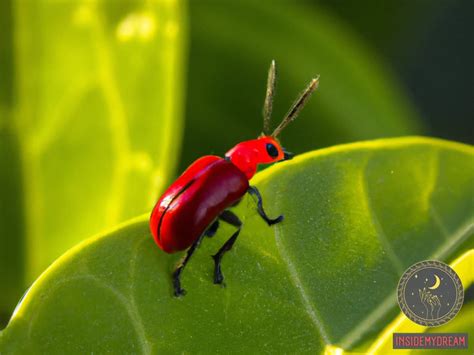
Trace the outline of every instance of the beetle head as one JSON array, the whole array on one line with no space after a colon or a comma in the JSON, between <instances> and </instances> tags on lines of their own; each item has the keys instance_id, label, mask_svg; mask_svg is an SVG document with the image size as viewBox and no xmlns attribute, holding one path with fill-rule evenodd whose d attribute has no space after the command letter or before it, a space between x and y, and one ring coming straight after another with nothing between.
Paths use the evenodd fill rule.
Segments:
<instances>
[{"instance_id":1,"label":"beetle head","mask_svg":"<svg viewBox=\"0 0 474 355\"><path fill-rule=\"evenodd\" d=\"M238 144L226 153L226 157L243 172L245 173L249 180L256 172L258 164L270 164L290 158L290 153L286 152L281 146L277 139L270 136L261 136L259 138L242 142Z\"/></svg>"}]
</instances>

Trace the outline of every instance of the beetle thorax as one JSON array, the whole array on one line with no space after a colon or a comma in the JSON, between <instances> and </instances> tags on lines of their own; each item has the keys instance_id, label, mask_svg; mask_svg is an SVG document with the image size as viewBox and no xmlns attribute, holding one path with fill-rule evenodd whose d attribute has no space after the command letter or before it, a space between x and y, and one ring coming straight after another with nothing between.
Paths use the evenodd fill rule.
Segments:
<instances>
[{"instance_id":1,"label":"beetle thorax","mask_svg":"<svg viewBox=\"0 0 474 355\"><path fill-rule=\"evenodd\" d=\"M257 168L258 160L258 152L255 148L248 145L246 141L237 145L226 153L226 158L228 159L244 173L249 180L253 177L256 172Z\"/></svg>"}]
</instances>

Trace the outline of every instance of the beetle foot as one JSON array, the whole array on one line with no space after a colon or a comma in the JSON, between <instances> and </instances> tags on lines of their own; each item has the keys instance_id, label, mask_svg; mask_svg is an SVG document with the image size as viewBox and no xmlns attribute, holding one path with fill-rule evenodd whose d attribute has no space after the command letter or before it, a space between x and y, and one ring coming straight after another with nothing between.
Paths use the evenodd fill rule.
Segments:
<instances>
[{"instance_id":1,"label":"beetle foot","mask_svg":"<svg viewBox=\"0 0 474 355\"><path fill-rule=\"evenodd\" d=\"M182 267L179 267L174 271L173 276L173 281L174 293L175 297L180 297L185 295L186 293L186 291L185 290L181 288L180 276L183 269Z\"/></svg>"},{"instance_id":2,"label":"beetle foot","mask_svg":"<svg viewBox=\"0 0 474 355\"><path fill-rule=\"evenodd\" d=\"M214 279L214 283L215 285L219 285L224 288L226 287L226 283L224 282L224 278L221 273L221 275L219 276L215 276Z\"/></svg>"},{"instance_id":3,"label":"beetle foot","mask_svg":"<svg viewBox=\"0 0 474 355\"><path fill-rule=\"evenodd\" d=\"M224 278L222 274L215 274L214 277L214 284L221 285L225 285L224 282Z\"/></svg>"},{"instance_id":4,"label":"beetle foot","mask_svg":"<svg viewBox=\"0 0 474 355\"><path fill-rule=\"evenodd\" d=\"M277 218L273 219L268 219L267 222L269 226L279 223L284 220L284 216L282 215L278 216Z\"/></svg>"},{"instance_id":5,"label":"beetle foot","mask_svg":"<svg viewBox=\"0 0 474 355\"><path fill-rule=\"evenodd\" d=\"M181 287L180 281L179 279L175 279L173 280L174 288L174 296L176 297L180 297L185 295L187 291L182 288Z\"/></svg>"},{"instance_id":6,"label":"beetle foot","mask_svg":"<svg viewBox=\"0 0 474 355\"><path fill-rule=\"evenodd\" d=\"M186 290L185 290L181 288L175 288L174 292L174 296L177 297L181 297L185 295L186 295Z\"/></svg>"},{"instance_id":7,"label":"beetle foot","mask_svg":"<svg viewBox=\"0 0 474 355\"><path fill-rule=\"evenodd\" d=\"M216 284L223 285L224 277L221 270L221 264L220 266L221 259L221 255L217 254L216 255L212 255L212 259L213 258L215 263L214 278L214 284Z\"/></svg>"}]
</instances>

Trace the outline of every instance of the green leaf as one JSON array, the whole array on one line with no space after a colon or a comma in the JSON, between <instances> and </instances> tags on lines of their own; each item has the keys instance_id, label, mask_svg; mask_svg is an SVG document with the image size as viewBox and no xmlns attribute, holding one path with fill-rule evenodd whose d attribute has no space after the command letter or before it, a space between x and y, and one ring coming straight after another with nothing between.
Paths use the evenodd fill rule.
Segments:
<instances>
[{"instance_id":1,"label":"green leaf","mask_svg":"<svg viewBox=\"0 0 474 355\"><path fill-rule=\"evenodd\" d=\"M2 178L11 182L0 186L5 206L16 207L1 229L0 250L7 250L11 258L24 267L17 267L11 263L2 272L0 282L14 288L15 298L1 293L2 306L18 299L26 286L58 256L84 238L148 210L157 194L165 188L174 174L182 134L183 78L183 55L186 31L183 21L184 9L181 1L82 1L8 1L2 16L10 22L6 36L12 46L0 54L11 66L5 73L7 80L1 83L3 99L8 94L14 97L2 100L1 110L6 113L0 124L0 133L10 139L2 144L1 156L11 157L1 160Z\"/></svg>"},{"instance_id":2,"label":"green leaf","mask_svg":"<svg viewBox=\"0 0 474 355\"><path fill-rule=\"evenodd\" d=\"M313 96L295 123L291 124L282 134L282 142L290 151L302 152L325 146L367 139L414 134L421 131L417 115L398 83L377 53L368 46L347 26L320 6L299 1L259 1L245 0L226 2L215 0L190 1L190 54L185 136L183 151L182 169L199 156L212 152L222 154L240 141L256 137L262 130L262 111L268 67L272 59L276 59L278 76L273 116L274 126L279 123L295 98L315 75L320 74L320 88Z\"/></svg>"},{"instance_id":3,"label":"green leaf","mask_svg":"<svg viewBox=\"0 0 474 355\"><path fill-rule=\"evenodd\" d=\"M91 239L68 252L37 280L21 303L0 339L0 350L8 353L105 352L142 353L197 352L267 352L271 353L322 352L328 344L363 351L360 344L380 332L399 311L395 297L398 280L405 268L419 260L434 259L449 261L468 248L465 243L473 234L474 150L471 146L424 138L401 138L344 145L305 154L260 173L253 181L261 189L267 212L271 217L283 213L286 219L275 227L268 227L256 213L254 200L247 198L235 209L245 224L233 251L224 257L223 268L227 285L224 289L212 284L213 263L210 257L230 234L233 228L223 225L213 238L204 241L183 275L183 284L189 293L181 299L173 298L170 274L180 255L166 255L155 246L148 229L147 216L131 221L108 234Z\"/></svg>"}]
</instances>

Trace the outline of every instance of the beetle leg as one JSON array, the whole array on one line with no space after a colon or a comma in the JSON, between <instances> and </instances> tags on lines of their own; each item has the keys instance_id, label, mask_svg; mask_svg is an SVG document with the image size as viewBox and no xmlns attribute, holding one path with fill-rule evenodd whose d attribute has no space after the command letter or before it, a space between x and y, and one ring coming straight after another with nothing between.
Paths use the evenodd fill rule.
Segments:
<instances>
[{"instance_id":1,"label":"beetle leg","mask_svg":"<svg viewBox=\"0 0 474 355\"><path fill-rule=\"evenodd\" d=\"M177 297L182 296L186 294L185 290L181 288L180 276L186 265L189 261L194 252L200 244L205 234L203 234L197 239L187 251L185 256L181 259L173 273L173 278L174 294Z\"/></svg>"},{"instance_id":2,"label":"beetle leg","mask_svg":"<svg viewBox=\"0 0 474 355\"><path fill-rule=\"evenodd\" d=\"M242 222L240 220L237 215L230 211L226 210L222 212L219 218L228 223L238 228L238 229L224 244L215 255L212 256L215 262L214 283L217 284L222 284L224 279L221 268L221 263L223 256L227 251L231 250L240 232L242 226Z\"/></svg>"},{"instance_id":3,"label":"beetle leg","mask_svg":"<svg viewBox=\"0 0 474 355\"><path fill-rule=\"evenodd\" d=\"M217 231L217 230L219 226L219 221L217 220L216 219L206 231L205 234L208 237L213 237Z\"/></svg>"},{"instance_id":4,"label":"beetle leg","mask_svg":"<svg viewBox=\"0 0 474 355\"><path fill-rule=\"evenodd\" d=\"M265 221L270 226L274 224L278 223L282 221L284 217L285 216L281 215L274 219L269 218L265 212L263 208L263 202L262 197L258 189L254 186L249 186L248 191L249 194L257 197L257 208L258 212L260 215Z\"/></svg>"}]
</instances>

